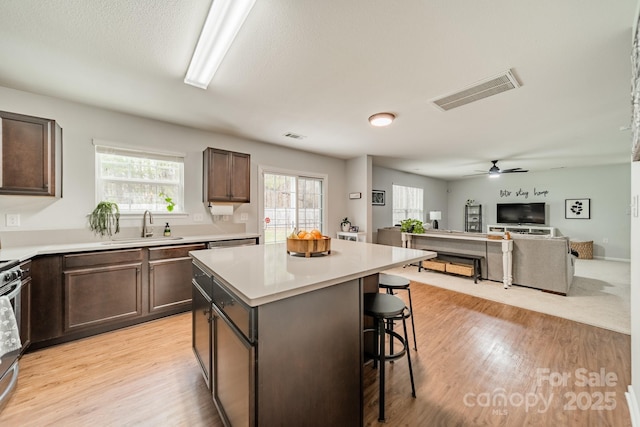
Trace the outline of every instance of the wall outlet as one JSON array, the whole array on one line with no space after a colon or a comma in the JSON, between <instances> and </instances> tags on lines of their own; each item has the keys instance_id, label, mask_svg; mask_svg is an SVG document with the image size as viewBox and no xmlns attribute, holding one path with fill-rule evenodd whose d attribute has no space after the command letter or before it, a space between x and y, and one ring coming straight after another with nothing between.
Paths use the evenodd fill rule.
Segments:
<instances>
[{"instance_id":1,"label":"wall outlet","mask_svg":"<svg viewBox=\"0 0 640 427\"><path fill-rule=\"evenodd\" d=\"M9 227L19 227L20 225L20 214L6 214L6 226Z\"/></svg>"},{"instance_id":2,"label":"wall outlet","mask_svg":"<svg viewBox=\"0 0 640 427\"><path fill-rule=\"evenodd\" d=\"M609 243L609 239L607 238L603 238L603 244L607 244Z\"/></svg>"},{"instance_id":3,"label":"wall outlet","mask_svg":"<svg viewBox=\"0 0 640 427\"><path fill-rule=\"evenodd\" d=\"M244 213L244 212L240 214L240 220L243 221L248 221L248 213Z\"/></svg>"},{"instance_id":4,"label":"wall outlet","mask_svg":"<svg viewBox=\"0 0 640 427\"><path fill-rule=\"evenodd\" d=\"M202 222L204 218L203 215L204 214L198 213L196 214L194 214L193 218L194 222Z\"/></svg>"}]
</instances>

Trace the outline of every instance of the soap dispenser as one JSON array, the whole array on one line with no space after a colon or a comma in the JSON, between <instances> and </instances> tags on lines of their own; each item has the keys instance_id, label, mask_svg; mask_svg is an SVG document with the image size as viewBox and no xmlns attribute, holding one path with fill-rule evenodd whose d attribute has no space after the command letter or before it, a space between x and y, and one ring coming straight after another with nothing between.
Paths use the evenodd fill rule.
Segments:
<instances>
[{"instance_id":1,"label":"soap dispenser","mask_svg":"<svg viewBox=\"0 0 640 427\"><path fill-rule=\"evenodd\" d=\"M170 227L168 222L167 222L164 229L164 236L167 237L171 236L171 232Z\"/></svg>"}]
</instances>

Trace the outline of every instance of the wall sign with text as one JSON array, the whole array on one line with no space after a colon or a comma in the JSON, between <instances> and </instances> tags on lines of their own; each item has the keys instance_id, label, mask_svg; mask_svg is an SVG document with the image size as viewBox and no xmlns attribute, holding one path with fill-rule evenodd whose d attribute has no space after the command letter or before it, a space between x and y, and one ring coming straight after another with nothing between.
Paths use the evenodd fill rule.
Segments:
<instances>
[{"instance_id":1,"label":"wall sign with text","mask_svg":"<svg viewBox=\"0 0 640 427\"><path fill-rule=\"evenodd\" d=\"M534 187L531 191L524 189L520 188L517 190L511 190L503 189L499 190L499 195L501 198L506 197L512 197L528 199L529 196L542 197L547 197L549 193L549 190L541 190Z\"/></svg>"}]
</instances>

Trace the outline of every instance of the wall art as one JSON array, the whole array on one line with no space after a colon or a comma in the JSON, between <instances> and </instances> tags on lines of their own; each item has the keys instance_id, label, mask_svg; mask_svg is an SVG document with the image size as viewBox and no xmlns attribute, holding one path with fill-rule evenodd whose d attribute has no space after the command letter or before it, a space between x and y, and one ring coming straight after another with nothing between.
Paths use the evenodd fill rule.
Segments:
<instances>
[{"instance_id":1,"label":"wall art","mask_svg":"<svg viewBox=\"0 0 640 427\"><path fill-rule=\"evenodd\" d=\"M590 199L565 199L565 218L570 219L590 219Z\"/></svg>"},{"instance_id":2,"label":"wall art","mask_svg":"<svg viewBox=\"0 0 640 427\"><path fill-rule=\"evenodd\" d=\"M379 190L372 190L372 205L381 205L381 206L385 205L385 191Z\"/></svg>"}]
</instances>

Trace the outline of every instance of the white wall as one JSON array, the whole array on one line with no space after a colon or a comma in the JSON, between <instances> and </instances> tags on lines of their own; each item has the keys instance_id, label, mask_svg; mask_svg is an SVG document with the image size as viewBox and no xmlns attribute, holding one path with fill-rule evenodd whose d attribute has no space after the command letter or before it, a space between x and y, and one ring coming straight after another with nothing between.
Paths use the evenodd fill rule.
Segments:
<instances>
[{"instance_id":1,"label":"white wall","mask_svg":"<svg viewBox=\"0 0 640 427\"><path fill-rule=\"evenodd\" d=\"M373 231L376 232L378 228L392 226L392 184L422 188L424 189L424 206L425 218L420 218L424 222L429 222L428 216L428 212L434 210L442 211L442 216L443 220L439 222L439 228L443 229L448 227L447 216L448 203L447 202L447 183L442 180L398 171L381 167L374 166L372 174L372 190L380 190L385 191L386 200L384 206L372 206L372 219Z\"/></svg>"},{"instance_id":2,"label":"white wall","mask_svg":"<svg viewBox=\"0 0 640 427\"><path fill-rule=\"evenodd\" d=\"M514 202L546 202L548 226L556 227L559 234L576 239L594 241L594 256L610 259L630 260L630 243L629 239L630 227L630 164L617 165L585 168L560 169L546 172L534 172L503 175L496 179L485 176L475 178L449 182L448 212L449 228L459 230L464 230L464 206L467 199L473 199L483 207L483 231L487 225L496 223L496 204ZM591 219L565 219L565 199L577 199L588 198L591 204ZM529 192L526 198L523 192Z\"/></svg>"},{"instance_id":3,"label":"white wall","mask_svg":"<svg viewBox=\"0 0 640 427\"><path fill-rule=\"evenodd\" d=\"M345 162L345 180L341 188L346 204L346 209L344 214L341 218L348 217L353 226L358 226L360 231L367 232L367 241L371 242L371 228L369 225L371 221L370 198L370 190L371 158L368 156L361 156ZM349 193L361 193L361 199L349 199Z\"/></svg>"},{"instance_id":4,"label":"white wall","mask_svg":"<svg viewBox=\"0 0 640 427\"><path fill-rule=\"evenodd\" d=\"M202 201L202 151L208 146L252 154L251 187L252 203L238 206L232 221L237 223L241 212L249 213L249 221L240 225L249 232L259 232L263 226L263 218L257 218L257 175L258 165L266 165L283 169L300 170L303 164L306 171L330 175L327 193L327 232L334 235L346 210L345 179L345 160L337 159L220 134L203 131L52 98L0 87L0 110L54 119L63 127L63 199L26 196L0 196L0 239L11 233L37 230L86 229L86 216L95 206L94 169L94 148L91 140L95 138L153 149L185 153L185 208L189 215L170 218L172 226L194 225L193 214L204 213L204 224L211 225L211 230L219 230ZM21 215L21 227L6 228L5 213L17 213ZM123 226L137 227L141 218L123 219Z\"/></svg>"}]
</instances>

